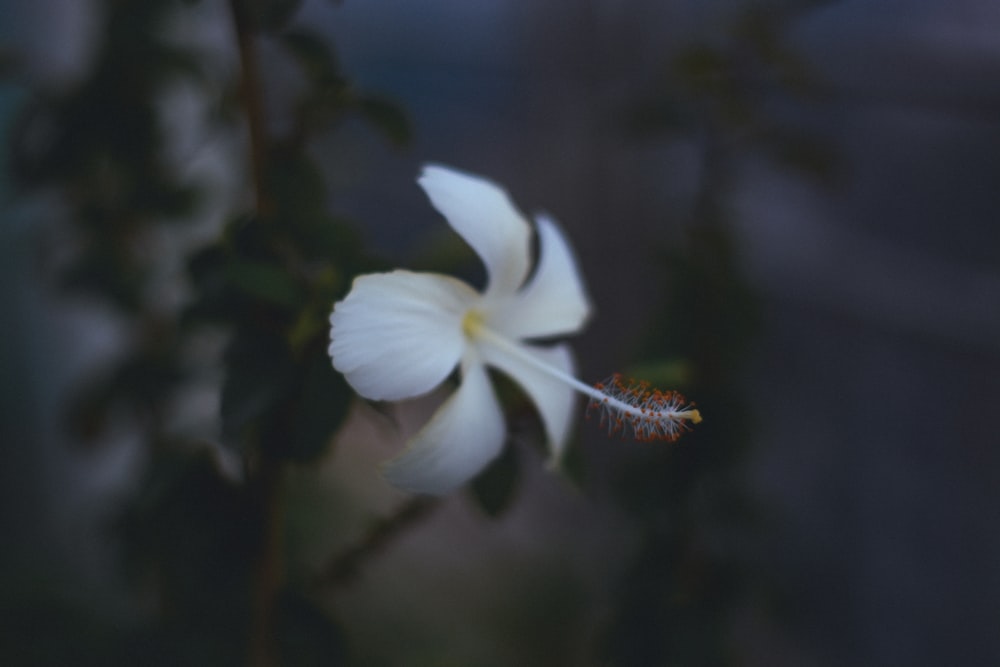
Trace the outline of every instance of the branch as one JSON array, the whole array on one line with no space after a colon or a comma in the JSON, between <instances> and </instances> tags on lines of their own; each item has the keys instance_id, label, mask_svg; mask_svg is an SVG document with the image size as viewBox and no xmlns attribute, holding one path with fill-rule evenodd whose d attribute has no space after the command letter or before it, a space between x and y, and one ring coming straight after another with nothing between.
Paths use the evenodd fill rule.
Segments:
<instances>
[{"instance_id":1,"label":"branch","mask_svg":"<svg viewBox=\"0 0 1000 667\"><path fill-rule=\"evenodd\" d=\"M240 92L242 103L247 115L252 175L256 202L257 214L264 215L270 213L272 208L266 182L266 166L268 147L263 107L263 100L257 54L251 20L244 0L230 0L241 66Z\"/></svg>"},{"instance_id":2,"label":"branch","mask_svg":"<svg viewBox=\"0 0 1000 667\"><path fill-rule=\"evenodd\" d=\"M374 523L361 541L332 559L316 579L315 585L333 587L345 584L355 577L366 559L376 554L407 528L421 520L442 504L438 498L417 497L404 504L393 514Z\"/></svg>"}]
</instances>

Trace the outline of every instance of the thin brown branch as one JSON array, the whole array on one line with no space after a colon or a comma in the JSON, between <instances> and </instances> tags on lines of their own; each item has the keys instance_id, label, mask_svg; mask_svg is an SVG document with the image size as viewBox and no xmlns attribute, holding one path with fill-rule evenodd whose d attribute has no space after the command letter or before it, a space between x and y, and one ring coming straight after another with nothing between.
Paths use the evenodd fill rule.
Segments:
<instances>
[{"instance_id":1,"label":"thin brown branch","mask_svg":"<svg viewBox=\"0 0 1000 667\"><path fill-rule=\"evenodd\" d=\"M441 501L435 498L417 497L405 503L393 514L374 523L361 541L334 557L317 577L316 582L317 586L335 587L345 584L355 577L366 560L379 552L406 529L420 521L441 505Z\"/></svg>"},{"instance_id":2,"label":"thin brown branch","mask_svg":"<svg viewBox=\"0 0 1000 667\"><path fill-rule=\"evenodd\" d=\"M270 667L278 662L274 641L274 608L276 597L283 583L283 513L281 488L283 468L279 461L258 460L252 471L251 489L262 518L264 534L254 571L252 598L253 607L248 649L248 664L254 667ZM240 93L247 120L250 150L251 171L257 216L267 216L272 206L266 181L268 152L268 143L263 107L263 96L254 33L245 0L230 0L230 4L241 65Z\"/></svg>"},{"instance_id":3,"label":"thin brown branch","mask_svg":"<svg viewBox=\"0 0 1000 667\"><path fill-rule=\"evenodd\" d=\"M268 146L259 66L254 33L245 0L230 0L231 8L239 53L241 69L240 92L243 108L246 110L250 148L251 166L257 213L264 216L271 212L271 204L266 181L266 169Z\"/></svg>"},{"instance_id":4,"label":"thin brown branch","mask_svg":"<svg viewBox=\"0 0 1000 667\"><path fill-rule=\"evenodd\" d=\"M264 461L254 476L251 487L260 512L264 531L253 574L252 607L252 625L249 640L249 664L253 667L269 667L278 664L274 642L274 615L275 601L284 579L284 559L283 549L284 535L282 483L282 468L277 461Z\"/></svg>"}]
</instances>

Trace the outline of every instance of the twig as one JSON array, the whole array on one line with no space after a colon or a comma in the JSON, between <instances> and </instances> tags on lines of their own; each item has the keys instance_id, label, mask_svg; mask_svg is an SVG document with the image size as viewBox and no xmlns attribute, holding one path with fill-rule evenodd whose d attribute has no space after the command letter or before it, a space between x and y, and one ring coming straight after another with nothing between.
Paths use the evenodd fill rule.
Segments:
<instances>
[{"instance_id":1,"label":"twig","mask_svg":"<svg viewBox=\"0 0 1000 667\"><path fill-rule=\"evenodd\" d=\"M270 213L272 207L266 181L266 168L268 144L257 54L252 27L245 0L230 0L241 66L240 92L244 109L246 109L251 158L251 165L257 213L262 216Z\"/></svg>"},{"instance_id":2,"label":"twig","mask_svg":"<svg viewBox=\"0 0 1000 667\"><path fill-rule=\"evenodd\" d=\"M251 474L251 490L263 523L263 539L254 570L250 634L248 646L248 664L254 667L269 667L277 663L274 635L274 603L282 584L283 572L282 551L283 533L281 491L283 465L278 461L262 455L254 464ZM252 25L245 0L229 0L241 64L240 95L247 117L253 185L257 216L265 216L271 212L272 205L266 182L268 152L268 142L263 110L263 97Z\"/></svg>"},{"instance_id":3,"label":"twig","mask_svg":"<svg viewBox=\"0 0 1000 667\"><path fill-rule=\"evenodd\" d=\"M365 560L381 551L389 542L407 528L418 522L442 504L437 498L417 497L405 503L393 514L374 523L361 541L332 559L316 579L317 586L335 587L345 584L355 577Z\"/></svg>"}]
</instances>

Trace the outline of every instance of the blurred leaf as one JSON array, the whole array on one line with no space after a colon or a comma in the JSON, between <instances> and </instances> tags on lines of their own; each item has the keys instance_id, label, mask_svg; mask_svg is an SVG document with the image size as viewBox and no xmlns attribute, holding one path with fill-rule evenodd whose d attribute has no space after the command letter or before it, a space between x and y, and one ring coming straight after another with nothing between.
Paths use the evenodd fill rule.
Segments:
<instances>
[{"instance_id":1,"label":"blurred leaf","mask_svg":"<svg viewBox=\"0 0 1000 667\"><path fill-rule=\"evenodd\" d=\"M304 296L298 284L289 274L275 265L247 260L230 259L225 268L226 279L238 291L269 304L285 307L291 310L297 310L304 302Z\"/></svg>"},{"instance_id":2,"label":"blurred leaf","mask_svg":"<svg viewBox=\"0 0 1000 667\"><path fill-rule=\"evenodd\" d=\"M840 160L833 146L819 138L800 132L781 127L772 129L762 137L762 145L775 161L784 166L815 178L822 183L835 179L841 172Z\"/></svg>"},{"instance_id":3,"label":"blurred leaf","mask_svg":"<svg viewBox=\"0 0 1000 667\"><path fill-rule=\"evenodd\" d=\"M690 113L680 99L663 94L656 97L641 101L625 111L624 125L626 131L638 137L642 137L654 133L662 133L671 134L680 132L688 129L691 122Z\"/></svg>"},{"instance_id":4,"label":"blurred leaf","mask_svg":"<svg viewBox=\"0 0 1000 667\"><path fill-rule=\"evenodd\" d=\"M412 133L409 121L403 111L395 104L383 98L368 95L358 98L359 113L383 133L389 141L399 148L405 146L411 141Z\"/></svg>"},{"instance_id":5,"label":"blurred leaf","mask_svg":"<svg viewBox=\"0 0 1000 667\"><path fill-rule=\"evenodd\" d=\"M228 222L224 234L228 252L232 256L270 261L275 260L275 221L256 215L239 215Z\"/></svg>"},{"instance_id":6,"label":"blurred leaf","mask_svg":"<svg viewBox=\"0 0 1000 667\"><path fill-rule=\"evenodd\" d=\"M153 660L152 664L244 664L251 616L252 580L256 556L264 540L262 509L250 497L247 490L221 476L206 446L192 452L174 445L154 460L136 495L119 522L133 573L144 578L151 575L160 599L161 620L166 636L160 650L168 648L177 661L155 661L156 654L143 656L143 662Z\"/></svg>"},{"instance_id":7,"label":"blurred leaf","mask_svg":"<svg viewBox=\"0 0 1000 667\"><path fill-rule=\"evenodd\" d=\"M0 664L16 667L56 667L62 665L72 665L76 667L101 667L120 664L112 659L121 640L120 629L82 600L78 602L60 599L47 591L34 591L34 595L26 596L7 593L0 603Z\"/></svg>"},{"instance_id":8,"label":"blurred leaf","mask_svg":"<svg viewBox=\"0 0 1000 667\"><path fill-rule=\"evenodd\" d=\"M626 377L641 378L657 388L675 388L682 387L691 383L691 375L693 370L690 363L686 360L676 359L652 359L628 367L625 373Z\"/></svg>"},{"instance_id":9,"label":"blurred leaf","mask_svg":"<svg viewBox=\"0 0 1000 667\"><path fill-rule=\"evenodd\" d=\"M729 73L729 61L726 55L719 50L706 45L699 44L682 49L673 60L673 68L675 73L687 90L694 93L711 95L719 93L728 83Z\"/></svg>"},{"instance_id":10,"label":"blurred leaf","mask_svg":"<svg viewBox=\"0 0 1000 667\"><path fill-rule=\"evenodd\" d=\"M514 499L520 476L520 459L515 447L508 444L491 464L472 481L470 488L473 500L486 515L496 519L500 516L510 507Z\"/></svg>"},{"instance_id":11,"label":"blurred leaf","mask_svg":"<svg viewBox=\"0 0 1000 667\"><path fill-rule=\"evenodd\" d=\"M109 424L111 401L110 388L107 383L98 384L91 382L84 388L79 389L69 400L66 410L66 418L70 431L76 439L83 443L91 444L104 434Z\"/></svg>"},{"instance_id":12,"label":"blurred leaf","mask_svg":"<svg viewBox=\"0 0 1000 667\"><path fill-rule=\"evenodd\" d=\"M267 183L279 219L265 221L280 226L302 227L316 225L327 220L326 184L322 173L316 163L305 152L289 149L274 151L267 170Z\"/></svg>"},{"instance_id":13,"label":"blurred leaf","mask_svg":"<svg viewBox=\"0 0 1000 667\"><path fill-rule=\"evenodd\" d=\"M326 216L319 216L288 228L288 232L305 259L333 261L342 266L344 273L354 273L367 267L366 252L362 238L356 227L340 219Z\"/></svg>"},{"instance_id":14,"label":"blurred leaf","mask_svg":"<svg viewBox=\"0 0 1000 667\"><path fill-rule=\"evenodd\" d=\"M143 290L146 275L138 263L131 262L108 243L88 251L69 266L65 268L59 276L59 287L72 292L87 292L104 297L124 312L137 313L143 304Z\"/></svg>"},{"instance_id":15,"label":"blurred leaf","mask_svg":"<svg viewBox=\"0 0 1000 667\"><path fill-rule=\"evenodd\" d=\"M154 417L163 399L172 393L187 377L178 364L172 340L167 334L161 339L147 338L144 346L139 348L110 368L103 368L101 374L91 378L78 387L66 406L66 417L73 434L85 442L92 442L103 434L115 409L125 407L134 415L143 418Z\"/></svg>"},{"instance_id":16,"label":"blurred leaf","mask_svg":"<svg viewBox=\"0 0 1000 667\"><path fill-rule=\"evenodd\" d=\"M733 36L736 41L747 45L761 66L789 92L802 96L815 91L817 74L802 54L789 47L784 37L788 24L808 3L799 2L797 7L787 6L781 9L750 6L734 27Z\"/></svg>"},{"instance_id":17,"label":"blurred leaf","mask_svg":"<svg viewBox=\"0 0 1000 667\"><path fill-rule=\"evenodd\" d=\"M286 589L279 594L275 608L275 631L281 666L287 667L334 667L348 664L347 643L342 629L326 614L322 608L303 594Z\"/></svg>"},{"instance_id":18,"label":"blurred leaf","mask_svg":"<svg viewBox=\"0 0 1000 667\"><path fill-rule=\"evenodd\" d=\"M244 6L251 24L255 29L265 33L277 33L287 26L301 7L303 0L239 0Z\"/></svg>"},{"instance_id":19,"label":"blurred leaf","mask_svg":"<svg viewBox=\"0 0 1000 667\"><path fill-rule=\"evenodd\" d=\"M281 452L273 452L284 458L302 462L313 460L325 452L334 434L346 416L353 394L342 375L334 370L324 347L308 362L300 391L291 406L290 432L273 441L281 446Z\"/></svg>"},{"instance_id":20,"label":"blurred leaf","mask_svg":"<svg viewBox=\"0 0 1000 667\"><path fill-rule=\"evenodd\" d=\"M228 258L228 254L224 245L220 243L213 243L198 250L189 257L187 263L188 273L194 285L199 291L206 290L212 290L221 286L225 279L224 273Z\"/></svg>"},{"instance_id":21,"label":"blurred leaf","mask_svg":"<svg viewBox=\"0 0 1000 667\"><path fill-rule=\"evenodd\" d=\"M316 280L316 296L307 307L299 311L298 318L290 328L288 334L288 339L290 347L297 356L303 353L310 345L314 345L317 340L322 341L324 348L328 340L330 323L329 318L330 312L335 299L334 295L340 293L341 278L337 272L330 268Z\"/></svg>"},{"instance_id":22,"label":"blurred leaf","mask_svg":"<svg viewBox=\"0 0 1000 667\"><path fill-rule=\"evenodd\" d=\"M229 344L225 353L225 365L226 373L222 388L220 409L221 413L223 438L229 443L240 442L242 447L248 440L248 428L272 409L284 398L294 378L294 367L286 343L280 337L261 331L242 331L237 333Z\"/></svg>"},{"instance_id":23,"label":"blurred leaf","mask_svg":"<svg viewBox=\"0 0 1000 667\"><path fill-rule=\"evenodd\" d=\"M281 41L291 54L297 61L305 74L314 86L345 85L345 80L341 75L338 61L327 39L315 32L302 29L293 29L281 34Z\"/></svg>"},{"instance_id":24,"label":"blurred leaf","mask_svg":"<svg viewBox=\"0 0 1000 667\"><path fill-rule=\"evenodd\" d=\"M231 324L244 318L239 317L245 305L232 297L231 288L226 271L229 260L229 249L222 243L214 243L194 253L188 260L188 273L195 288L193 300L184 308L181 318L182 326L207 323L214 324Z\"/></svg>"}]
</instances>

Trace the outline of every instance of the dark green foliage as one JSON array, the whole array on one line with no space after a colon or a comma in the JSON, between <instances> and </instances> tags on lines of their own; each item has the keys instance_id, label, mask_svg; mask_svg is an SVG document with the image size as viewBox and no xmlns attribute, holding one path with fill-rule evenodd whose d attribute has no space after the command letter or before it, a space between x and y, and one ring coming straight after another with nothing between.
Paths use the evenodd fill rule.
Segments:
<instances>
[{"instance_id":1,"label":"dark green foliage","mask_svg":"<svg viewBox=\"0 0 1000 667\"><path fill-rule=\"evenodd\" d=\"M307 596L291 590L283 590L277 599L275 605L277 646L280 664L286 667L335 667L348 664L348 647L343 633L326 612Z\"/></svg>"},{"instance_id":2,"label":"dark green foliage","mask_svg":"<svg viewBox=\"0 0 1000 667\"><path fill-rule=\"evenodd\" d=\"M720 139L719 130L723 131L726 142L747 151L759 151L782 167L796 170L820 183L827 183L837 176L841 166L833 149L828 143L774 111L775 101L791 104L809 104L823 99L825 92L820 79L803 58L785 43L784 30L808 5L794 3L784 10L749 7L730 27L726 39L719 44L695 43L681 47L663 68L661 86L630 110L628 127L642 138L658 133L673 138L703 131L707 124L715 127L713 141Z\"/></svg>"},{"instance_id":3,"label":"dark green foliage","mask_svg":"<svg viewBox=\"0 0 1000 667\"><path fill-rule=\"evenodd\" d=\"M158 93L179 80L201 76L197 60L165 42L156 29L167 11L162 2L110 4L107 37L90 76L71 90L54 94L41 90L22 116L19 128L15 131L11 165L13 180L22 189L50 186L62 189L75 213L75 231L79 237L77 252L61 270L61 282L65 287L110 299L116 307L134 313L144 307L147 272L142 252L155 224L190 216L198 200L198 191L173 173L165 158L163 130L156 109Z\"/></svg>"},{"instance_id":4,"label":"dark green foliage","mask_svg":"<svg viewBox=\"0 0 1000 667\"><path fill-rule=\"evenodd\" d=\"M151 320L139 338L134 352L88 378L87 384L75 395L68 406L67 415L72 431L84 441L95 442L110 425L116 412L121 411L138 419L143 426L155 430L164 410L164 400L189 379L191 374L178 362L178 354L174 346L177 342L172 328L167 322Z\"/></svg>"},{"instance_id":5,"label":"dark green foliage","mask_svg":"<svg viewBox=\"0 0 1000 667\"><path fill-rule=\"evenodd\" d=\"M125 540L126 553L136 575L142 577L153 576L169 582L170 586L158 589L159 603L169 625L197 627L212 624L225 635L238 635L249 622L248 609L254 554L258 553L265 539L264 510L252 497L250 489L222 477L210 456L200 453L171 452L156 458L150 467L139 494L121 520L120 527ZM159 566L152 573L143 564L154 559Z\"/></svg>"},{"instance_id":6,"label":"dark green foliage","mask_svg":"<svg viewBox=\"0 0 1000 667\"><path fill-rule=\"evenodd\" d=\"M515 498L520 474L520 457L516 447L508 443L498 458L472 481L471 488L473 498L481 510L491 517L499 517L508 509Z\"/></svg>"},{"instance_id":7,"label":"dark green foliage","mask_svg":"<svg viewBox=\"0 0 1000 667\"><path fill-rule=\"evenodd\" d=\"M250 21L250 27L255 31L266 33L276 33L286 28L303 4L301 0L245 0L234 4L243 5Z\"/></svg>"},{"instance_id":8,"label":"dark green foliage","mask_svg":"<svg viewBox=\"0 0 1000 667\"><path fill-rule=\"evenodd\" d=\"M332 213L330 180L310 153L310 140L360 117L394 146L405 146L413 133L405 114L389 100L355 88L328 38L293 23L302 0L234 0L230 3L246 78L214 82L195 54L169 44L162 35L163 20L198 0L107 0L103 41L91 74L68 91L38 91L19 124L11 162L19 188L58 192L65 203L73 253L51 271L68 294L84 295L112 313L130 335L118 356L76 393L69 412L75 432L95 443L122 421L140 432L149 466L114 526L132 581L151 609L128 627L111 627L62 602L35 601L43 610L2 608L3 640L13 637L37 664L240 665L248 664L339 665L350 659L342 629L311 595L288 586L282 561L282 473L321 460L347 413L353 394L327 355L330 310L358 274L384 268L369 255L354 224ZM781 16L749 12L723 44L682 47L665 70L663 86L633 116L634 131L703 141L704 173L683 249L663 256L670 302L647 325L658 336L633 373L664 387L679 388L697 399L706 421L675 445L637 445L612 472L610 498L642 538L608 611L601 658L609 665L716 665L731 662L727 632L747 585L739 543L756 516L739 487L739 468L752 424L739 397L736 377L754 331L756 304L745 284L727 219L736 150L753 149L821 178L836 172L836 162L822 144L774 119L762 107L761 90L783 90L808 100L813 78L782 42ZM215 221L219 237L179 259L160 256L155 240L162 226L195 218L202 197L167 161L169 142L159 105L162 93L181 80L203 91L229 91L215 127L249 129L245 179L256 204ZM564 577L526 578L511 633L546 647L554 665L582 639L544 636L553 616L581 624L586 600L567 569ZM317 576L316 588L344 586L362 573L366 565L440 505L436 500L414 498L388 517L376 519ZM305 86L283 102L291 122L283 136L269 136L263 120L253 44L263 33L299 68ZM486 517L503 519L521 490L523 451L510 445L470 486L470 498ZM194 385L217 383L220 433L177 435L170 426L171 403ZM187 267L188 298L177 308L156 302L152 278L168 259ZM511 417L512 431L541 431L537 417L513 383L500 379L496 391ZM457 264L471 253L455 236L427 268ZM190 352L204 335L222 337L221 352L205 362ZM572 448L565 466L586 491L586 457ZM30 633L47 616L65 641L48 643ZM219 455L234 463L231 475L220 473Z\"/></svg>"},{"instance_id":9,"label":"dark green foliage","mask_svg":"<svg viewBox=\"0 0 1000 667\"><path fill-rule=\"evenodd\" d=\"M252 606L258 555L266 542L266 511L251 487L223 478L211 457L205 452L183 452L162 442L165 453L154 458L137 493L118 522L117 529L128 568L138 587L153 592L156 614L138 621L116 649L116 659L107 664L198 665L241 665L247 663L247 635L252 625Z\"/></svg>"},{"instance_id":10,"label":"dark green foliage","mask_svg":"<svg viewBox=\"0 0 1000 667\"><path fill-rule=\"evenodd\" d=\"M321 90L331 87L342 89L347 88L348 83L341 74L339 64L329 42L317 34L300 28L287 31L281 35L281 39L289 54L299 62L302 71L317 89Z\"/></svg>"},{"instance_id":11,"label":"dark green foliage","mask_svg":"<svg viewBox=\"0 0 1000 667\"><path fill-rule=\"evenodd\" d=\"M359 111L364 118L383 132L384 136L397 146L406 146L410 141L412 132L407 118L397 106L386 99L377 96L363 95L358 98Z\"/></svg>"},{"instance_id":12,"label":"dark green foliage","mask_svg":"<svg viewBox=\"0 0 1000 667\"><path fill-rule=\"evenodd\" d=\"M295 59L310 84L296 102L296 126L291 137L300 137L334 126L349 115L358 115L367 121L395 146L402 147L410 142L412 135L410 124L406 116L399 107L387 99L357 90L342 73L336 55L327 39L315 32L301 28L297 28L281 33L280 38L289 55Z\"/></svg>"},{"instance_id":13,"label":"dark green foliage","mask_svg":"<svg viewBox=\"0 0 1000 667\"><path fill-rule=\"evenodd\" d=\"M647 448L623 466L615 485L616 500L642 526L643 542L622 584L617 617L606 639L605 656L613 665L727 665L738 661L731 651L732 619L762 576L749 572L751 536L766 528L742 485L741 468L754 427L741 396L740 372L753 344L759 307L744 278L730 221L729 199L736 185L736 162L745 151L760 151L782 164L824 181L835 173L836 162L825 146L800 129L783 124L764 109L767 95L808 101L817 92L806 66L783 44L784 23L791 15L750 10L730 28L728 39L717 45L697 44L681 49L668 66L664 89L634 116L634 131L697 139L702 153L700 180L681 248L661 254L668 300L648 325L657 336L648 342L649 365L679 374L669 385L696 399L705 421L673 446Z\"/></svg>"},{"instance_id":14,"label":"dark green foliage","mask_svg":"<svg viewBox=\"0 0 1000 667\"><path fill-rule=\"evenodd\" d=\"M107 0L102 43L92 72L74 87L57 93L39 90L21 117L11 160L16 183L22 191L56 190L66 202L66 227L73 251L53 270L68 293L85 294L115 314L130 335L117 359L80 388L69 411L75 433L97 443L109 428L123 421L141 432L150 462L144 479L117 523L117 535L136 583L155 599L153 614L126 632L107 631L119 648L99 654L98 664L243 665L279 654L287 665L342 664L345 648L336 625L306 597L282 589L280 522L281 471L289 464L313 461L325 452L353 397L327 356L330 309L358 272L374 267L351 223L330 215L328 181L307 151L309 139L351 114L367 118L396 146L410 136L406 119L392 104L354 89L341 71L328 41L311 32L286 30L302 3L298 0L235 0L230 3L244 70L241 82L212 80L195 53L173 45L164 36L165 21L194 2ZM214 122L249 124L251 165L244 172L256 189L256 209L232 214L218 239L184 257L168 257L157 244L159 226L192 218L201 199L168 159L170 138L161 114L163 94L183 80L201 91L240 90L239 110ZM276 37L309 82L300 99L287 101L297 122L288 136L268 136L262 121L254 44L261 32ZM219 373L221 440L242 467L235 480L222 476L209 446L195 433L179 437L169 424L172 401L196 384L210 382ZM188 268L190 298L177 309L155 301L152 278L177 259ZM205 334L224 334L226 342L220 358L192 363L191 351Z\"/></svg>"},{"instance_id":15,"label":"dark green foliage","mask_svg":"<svg viewBox=\"0 0 1000 667\"><path fill-rule=\"evenodd\" d=\"M268 417L278 412L294 381L295 369L286 344L280 337L263 332L246 331L234 336L227 349L224 362L227 371L221 393L221 412L223 436L226 441L236 446L248 446L256 443L257 437L251 437Z\"/></svg>"},{"instance_id":16,"label":"dark green foliage","mask_svg":"<svg viewBox=\"0 0 1000 667\"><path fill-rule=\"evenodd\" d=\"M325 352L325 346L310 358L310 363L299 371L303 374L297 399L293 405L291 420L292 425L287 444L281 455L294 461L312 461L325 451L332 435L344 419L353 393L341 375L334 371Z\"/></svg>"}]
</instances>

